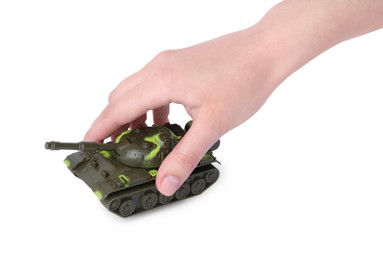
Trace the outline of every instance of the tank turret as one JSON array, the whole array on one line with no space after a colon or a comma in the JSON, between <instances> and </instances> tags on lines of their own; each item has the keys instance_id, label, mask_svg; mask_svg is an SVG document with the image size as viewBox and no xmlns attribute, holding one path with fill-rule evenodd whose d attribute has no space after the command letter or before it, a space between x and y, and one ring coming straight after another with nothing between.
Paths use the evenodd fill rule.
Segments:
<instances>
[{"instance_id":1,"label":"tank turret","mask_svg":"<svg viewBox=\"0 0 383 260\"><path fill-rule=\"evenodd\" d=\"M178 124L167 124L163 126L145 127L123 131L114 142L103 143L89 142L67 143L54 141L45 143L45 148L51 150L75 150L79 151L67 156L64 162L70 171L77 177L83 180L92 190L106 208L119 216L126 217L132 214L199 194L215 182L219 176L219 171L212 165L216 160L212 151L218 148L219 141L204 156L190 176L174 195L169 197L159 193L154 184L158 169L165 158L183 137L188 128L183 129Z\"/></svg>"},{"instance_id":2,"label":"tank turret","mask_svg":"<svg viewBox=\"0 0 383 260\"><path fill-rule=\"evenodd\" d=\"M45 144L45 149L56 150L77 150L82 152L89 151L101 151L105 155L112 156L121 163L127 166L143 168L148 168L159 167L164 159L179 141L181 137L175 135L168 127L147 127L131 130L127 130L121 133L116 139L114 143L79 142L80 143L64 143L52 141Z\"/></svg>"}]
</instances>

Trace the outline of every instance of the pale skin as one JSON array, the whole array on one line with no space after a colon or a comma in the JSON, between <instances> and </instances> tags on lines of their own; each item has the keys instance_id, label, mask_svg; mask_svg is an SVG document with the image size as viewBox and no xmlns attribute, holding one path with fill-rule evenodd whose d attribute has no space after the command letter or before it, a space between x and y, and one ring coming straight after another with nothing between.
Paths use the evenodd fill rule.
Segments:
<instances>
[{"instance_id":1,"label":"pale skin","mask_svg":"<svg viewBox=\"0 0 383 260\"><path fill-rule=\"evenodd\" d=\"M159 169L156 181L157 188L163 195L172 195L190 174L204 154L221 136L244 122L257 112L271 94L285 79L319 54L344 41L383 28L383 0L285 0L275 6L257 23L252 27L236 32L193 46L177 50L165 51L159 54L142 69L121 82L109 96L109 103L94 122L86 134L84 140L101 142L108 137L114 137L127 128L133 128L145 124L147 111L153 111L154 123L160 125L168 122L169 104L173 103L182 104L193 121L193 125L181 141L166 158Z\"/></svg>"}]
</instances>

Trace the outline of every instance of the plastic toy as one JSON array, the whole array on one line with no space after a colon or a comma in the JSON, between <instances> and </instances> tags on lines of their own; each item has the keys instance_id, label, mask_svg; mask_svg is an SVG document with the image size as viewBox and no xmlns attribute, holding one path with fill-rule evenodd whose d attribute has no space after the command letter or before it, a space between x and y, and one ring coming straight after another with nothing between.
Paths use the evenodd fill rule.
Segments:
<instances>
[{"instance_id":1,"label":"plastic toy","mask_svg":"<svg viewBox=\"0 0 383 260\"><path fill-rule=\"evenodd\" d=\"M181 186L173 196L164 196L156 189L155 182L157 171L162 162L184 135L190 126L189 122L183 130L178 124L167 124L163 126L144 127L125 131L118 136L114 142L104 143L87 142L71 143L47 142L44 148L52 150L76 150L80 151L68 155L64 161L69 170L77 177L83 180L92 190L108 210L122 217L127 217L133 214L175 201L184 199L201 193L213 184L219 178L219 171L211 164L217 161L212 152L219 147L219 140L205 155L187 180Z\"/></svg>"}]
</instances>

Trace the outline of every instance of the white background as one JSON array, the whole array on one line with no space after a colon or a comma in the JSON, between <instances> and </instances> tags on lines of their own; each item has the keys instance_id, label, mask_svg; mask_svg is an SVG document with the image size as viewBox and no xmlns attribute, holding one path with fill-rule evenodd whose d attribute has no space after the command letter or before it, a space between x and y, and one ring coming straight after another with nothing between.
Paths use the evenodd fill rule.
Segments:
<instances>
[{"instance_id":1,"label":"white background","mask_svg":"<svg viewBox=\"0 0 383 260\"><path fill-rule=\"evenodd\" d=\"M44 150L44 141L80 141L93 120L106 104L109 92L125 77L141 68L160 51L189 46L227 33L245 28L257 22L276 1L93 1L0 1L0 54L1 172L0 259L210 259L383 259L383 126L382 122L383 102L383 30L339 45L320 56L285 81L256 115L243 125L224 136L216 156L222 163L220 180L202 195L125 219L110 214L82 182L71 175L62 162L66 155L65 151L53 152ZM181 107L173 105L170 120L183 124L190 120Z\"/></svg>"}]
</instances>

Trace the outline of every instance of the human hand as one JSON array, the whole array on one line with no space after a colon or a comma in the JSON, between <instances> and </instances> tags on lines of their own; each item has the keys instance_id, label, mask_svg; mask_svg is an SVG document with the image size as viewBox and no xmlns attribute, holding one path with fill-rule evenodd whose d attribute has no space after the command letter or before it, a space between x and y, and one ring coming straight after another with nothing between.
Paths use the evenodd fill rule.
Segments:
<instances>
[{"instance_id":1,"label":"human hand","mask_svg":"<svg viewBox=\"0 0 383 260\"><path fill-rule=\"evenodd\" d=\"M158 55L141 70L127 78L110 94L109 103L87 132L84 140L101 142L109 136L114 137L128 127L133 128L145 124L147 111L153 110L154 124L162 125L168 121L169 103L182 104L193 121L192 127L163 162L157 174L156 183L158 190L165 195L172 195L189 175L209 148L225 133L244 122L258 110L278 85L287 77L309 61L327 49L343 41L383 27L383 20L381 14L383 7L381 0L355 1L308 1L286 0L277 5L268 12L262 20L252 27L203 43L187 48L163 52Z\"/></svg>"},{"instance_id":2,"label":"human hand","mask_svg":"<svg viewBox=\"0 0 383 260\"><path fill-rule=\"evenodd\" d=\"M96 120L85 136L85 140L101 141L110 136L114 137L128 127L134 128L145 123L147 111L153 110L153 119L155 124L162 125L168 121L169 107L170 103L182 104L193 121L192 126L182 140L166 158L159 169L157 177L157 186L160 192L167 196L173 194L189 175L209 148L225 133L245 121L260 108L275 87L275 82L271 81L272 65L268 56L263 53L265 49L259 44L258 48L245 43L249 38L250 31L242 31L184 49L162 52L141 70L123 81L110 95L108 105Z\"/></svg>"}]
</instances>

